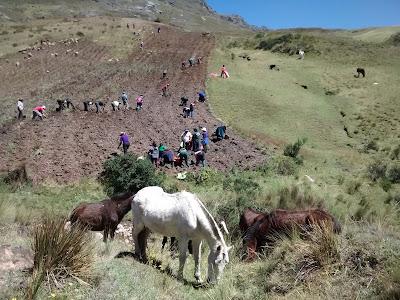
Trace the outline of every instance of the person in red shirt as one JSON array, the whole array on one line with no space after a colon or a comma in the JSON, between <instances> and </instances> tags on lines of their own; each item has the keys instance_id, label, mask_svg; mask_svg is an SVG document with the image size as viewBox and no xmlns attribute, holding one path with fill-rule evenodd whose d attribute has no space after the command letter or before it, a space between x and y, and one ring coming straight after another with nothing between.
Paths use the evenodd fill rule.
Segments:
<instances>
[{"instance_id":1,"label":"person in red shirt","mask_svg":"<svg viewBox=\"0 0 400 300\"><path fill-rule=\"evenodd\" d=\"M221 78L224 78L224 76L227 77L226 72L226 68L224 64L221 69L222 69L221 76Z\"/></svg>"},{"instance_id":2,"label":"person in red shirt","mask_svg":"<svg viewBox=\"0 0 400 300\"><path fill-rule=\"evenodd\" d=\"M39 106L35 108L34 107L32 120L36 118L37 117L39 117L42 121L44 116L45 117L48 117L45 114L44 109L45 111L45 106Z\"/></svg>"},{"instance_id":3,"label":"person in red shirt","mask_svg":"<svg viewBox=\"0 0 400 300\"><path fill-rule=\"evenodd\" d=\"M167 96L167 88L169 87L169 83L165 85L162 87L162 96Z\"/></svg>"}]
</instances>

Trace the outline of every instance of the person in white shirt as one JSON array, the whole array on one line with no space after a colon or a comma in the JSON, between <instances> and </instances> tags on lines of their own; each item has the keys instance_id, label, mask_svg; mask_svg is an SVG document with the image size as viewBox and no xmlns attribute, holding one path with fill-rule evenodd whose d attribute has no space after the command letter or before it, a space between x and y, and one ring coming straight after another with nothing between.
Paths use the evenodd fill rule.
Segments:
<instances>
[{"instance_id":1,"label":"person in white shirt","mask_svg":"<svg viewBox=\"0 0 400 300\"><path fill-rule=\"evenodd\" d=\"M19 121L21 119L23 119L23 110L24 106L23 103L23 99L18 99L17 106L19 114L18 113L18 117Z\"/></svg>"}]
</instances>

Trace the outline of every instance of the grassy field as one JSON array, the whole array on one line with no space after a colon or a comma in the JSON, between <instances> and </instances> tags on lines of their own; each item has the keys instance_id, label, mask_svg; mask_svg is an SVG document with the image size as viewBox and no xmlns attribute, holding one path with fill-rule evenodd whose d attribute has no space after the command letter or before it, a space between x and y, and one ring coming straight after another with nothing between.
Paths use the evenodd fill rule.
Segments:
<instances>
[{"instance_id":1,"label":"grassy field","mask_svg":"<svg viewBox=\"0 0 400 300\"><path fill-rule=\"evenodd\" d=\"M231 75L230 79L210 78L208 85L209 102L215 114L227 123L228 131L233 128L272 155L270 161L255 170L240 172L233 169L228 175L206 168L197 175L190 174L184 182L168 176L163 187L170 192L185 190L196 193L214 215L225 218L232 236L227 238L235 247L220 283L212 288L196 289L192 286L194 265L192 257L188 258L184 274L185 282L176 281L178 259L167 251L161 252L161 236L151 235L148 251L152 260L161 260L161 267L157 268L142 264L129 257L118 259L114 257L121 251L133 251L133 244L120 236L110 243L95 242L93 273L85 285L79 279L68 277L55 284L46 281L36 299L54 298L59 299L255 299L276 298L299 299L322 298L337 299L370 298L393 299L400 296L400 217L399 212L400 184L377 173L384 164L390 169L399 164L398 148L400 144L398 88L400 60L399 48L382 44L394 31L373 29L354 32L337 32L327 35L314 32L302 40L315 49L307 52L304 60L278 52L255 50L255 46L269 35L238 39L238 47L229 47L226 38L219 38L219 44L210 60L210 72L219 73L223 63ZM34 188L27 184L14 189L0 181L0 246L10 244L30 248L33 240L31 232L44 216L66 217L78 203L98 201L106 197L101 185L93 177L65 186L46 182ZM241 262L242 249L238 229L238 215L249 205L269 212L275 208L302 209L320 206L338 218L344 230L340 236L328 236L330 242L320 243L318 232L306 241L296 235L278 241L276 247L267 255L261 255L252 264ZM47 25L41 20L33 21L29 27L21 28L22 24L1 23L0 32L7 31L0 43L1 55L7 55L22 47L33 45L44 35L54 39L76 36L78 31L106 45L129 35L121 30L117 36L112 29L124 26L133 19L114 20L109 16L76 21L66 20ZM31 274L19 273L24 285L7 285L0 290L0 299L22 299L26 297L24 286L31 283ZM304 164L297 164L291 159L282 155L285 147L300 138L308 138L300 152ZM208 247L203 245L202 275L206 275ZM356 67L365 67L367 78L354 78ZM123 45L113 48L115 57L124 57ZM240 55L250 55L251 61L243 60ZM279 70L269 70L270 64L276 64ZM281 32L271 32L272 37L280 36ZM316 182L310 182L304 175L310 176ZM129 213L125 220L127 225L131 217Z\"/></svg>"}]
</instances>

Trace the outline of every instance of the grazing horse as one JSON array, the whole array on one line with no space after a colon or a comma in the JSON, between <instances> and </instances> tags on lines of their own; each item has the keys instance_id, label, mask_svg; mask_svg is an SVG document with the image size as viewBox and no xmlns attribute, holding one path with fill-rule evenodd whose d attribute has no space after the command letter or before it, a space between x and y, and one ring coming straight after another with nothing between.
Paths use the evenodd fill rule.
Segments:
<instances>
[{"instance_id":1,"label":"grazing horse","mask_svg":"<svg viewBox=\"0 0 400 300\"><path fill-rule=\"evenodd\" d=\"M80 223L84 226L93 231L104 231L103 241L106 242L109 234L112 240L113 239L118 225L122 219L131 209L131 202L135 193L124 193L126 194L117 195L99 202L93 203L83 203L77 206L71 213L69 220L72 226L76 222Z\"/></svg>"},{"instance_id":2,"label":"grazing horse","mask_svg":"<svg viewBox=\"0 0 400 300\"><path fill-rule=\"evenodd\" d=\"M195 270L194 275L198 283L202 283L200 268L201 245L204 238L208 244L210 249L210 253L208 257L208 282L213 283L219 280L223 270L229 262L228 252L233 248L226 246L223 236L214 219L199 199L193 194L183 191L178 193L172 194L165 193L161 187L152 186L141 189L134 197L132 203L133 225L132 235L135 243L135 254L147 261L146 253L147 239L150 232L151 231L167 236L179 237L179 252L180 250L179 262L178 279L182 279L188 241L192 240L194 258L195 260Z\"/></svg>"},{"instance_id":3,"label":"grazing horse","mask_svg":"<svg viewBox=\"0 0 400 300\"><path fill-rule=\"evenodd\" d=\"M364 75L362 76L365 77L365 70L362 68L357 68L357 70L356 70L358 74L357 77L360 77L360 74Z\"/></svg>"},{"instance_id":4,"label":"grazing horse","mask_svg":"<svg viewBox=\"0 0 400 300\"><path fill-rule=\"evenodd\" d=\"M274 210L270 214L257 212L249 208L242 213L240 227L244 235L244 240L243 242L246 248L246 254L244 258L247 261L254 261L256 251L261 249L265 245L271 245L276 239L276 235L289 234L295 230L305 231L306 230L312 230L312 225L325 226L331 226L334 233L341 233L341 227L338 221L331 215L324 211L319 209L302 211Z\"/></svg>"}]
</instances>

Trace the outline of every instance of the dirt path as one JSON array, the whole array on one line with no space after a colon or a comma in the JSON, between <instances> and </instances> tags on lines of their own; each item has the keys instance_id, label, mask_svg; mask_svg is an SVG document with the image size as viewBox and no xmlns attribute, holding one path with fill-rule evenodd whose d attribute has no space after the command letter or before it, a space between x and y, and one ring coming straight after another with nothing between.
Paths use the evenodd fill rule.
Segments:
<instances>
[{"instance_id":1,"label":"dirt path","mask_svg":"<svg viewBox=\"0 0 400 300\"><path fill-rule=\"evenodd\" d=\"M126 131L131 140L131 151L138 155L145 155L152 141L161 142L175 152L179 146L181 133L186 129L206 127L210 135L222 124L211 115L207 103L198 103L193 118L183 119L180 97L187 96L190 102L197 100L197 92L204 91L207 72L207 60L215 43L214 36L185 32L179 29L165 27L161 32L146 39L144 52L138 48L132 49L132 53L124 60L109 62L111 49L89 41L83 41L66 46L60 43L50 48L35 52L31 60L23 59L23 54L17 54L7 63L2 60L0 64L3 71L0 75L0 84L5 88L2 94L22 95L25 99L27 119L22 123L15 120L4 125L1 130L0 153L0 173L14 169L19 163L25 163L30 177L36 183L46 178L50 178L59 182L70 182L87 175L97 175L101 169L101 164L112 153L117 151L120 131ZM220 170L227 171L233 166L240 168L247 166L253 167L266 158L255 147L228 128L229 140L210 144L210 150L207 154L207 165ZM55 112L56 99L70 97L82 110L82 101L91 97L105 101L118 100L124 88L127 92L131 108L136 105L135 100L142 92L145 96L143 111L112 111L108 104L105 113L84 112L80 110ZM42 121L31 121L32 107L43 103L48 104L50 117ZM203 63L190 68L180 69L181 61L192 57L205 56ZM169 97L161 97L161 88L165 83L170 83ZM164 67L168 69L167 79L161 78ZM16 68L13 61L21 60L21 68ZM59 53L56 58L51 53ZM178 168L172 172L184 170ZM78 57L73 54L79 52Z\"/></svg>"}]
</instances>

